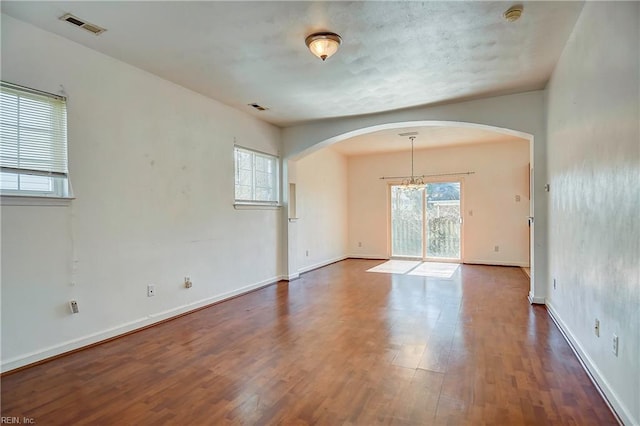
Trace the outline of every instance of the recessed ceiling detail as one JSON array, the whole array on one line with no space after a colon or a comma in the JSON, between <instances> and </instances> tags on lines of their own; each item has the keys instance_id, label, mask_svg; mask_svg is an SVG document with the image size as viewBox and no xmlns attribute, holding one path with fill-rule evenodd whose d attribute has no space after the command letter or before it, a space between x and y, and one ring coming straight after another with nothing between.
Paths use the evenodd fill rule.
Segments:
<instances>
[{"instance_id":1,"label":"recessed ceiling detail","mask_svg":"<svg viewBox=\"0 0 640 426\"><path fill-rule=\"evenodd\" d=\"M59 19L81 28L95 35L99 35L106 31L106 29L98 26L94 24L89 23L69 13L67 13L59 18Z\"/></svg>"}]
</instances>

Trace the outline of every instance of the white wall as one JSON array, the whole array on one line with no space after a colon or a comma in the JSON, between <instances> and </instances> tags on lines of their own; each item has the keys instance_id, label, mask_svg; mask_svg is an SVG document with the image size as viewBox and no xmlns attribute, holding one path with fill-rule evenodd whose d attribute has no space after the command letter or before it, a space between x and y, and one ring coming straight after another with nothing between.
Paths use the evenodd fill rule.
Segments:
<instances>
[{"instance_id":1,"label":"white wall","mask_svg":"<svg viewBox=\"0 0 640 426\"><path fill-rule=\"evenodd\" d=\"M346 258L347 236L348 232L347 225L348 210L347 201L347 161L345 157L331 148L327 148L316 152L296 162L295 166L296 170L295 177L290 179L296 186L297 215L298 219L295 225L297 229L297 248L296 253L299 272L303 272Z\"/></svg>"},{"instance_id":2,"label":"white wall","mask_svg":"<svg viewBox=\"0 0 640 426\"><path fill-rule=\"evenodd\" d=\"M626 424L637 426L640 422L640 227L638 212L640 204L640 132L639 127L640 71L639 44L640 3L625 3L587 2L561 57L548 87L548 171L551 185L549 211L549 239L550 279L557 278L557 289L549 288L547 304L562 325ZM619 353L617 357L612 353L612 335L619 335ZM594 334L594 318L600 319L600 338Z\"/></svg>"},{"instance_id":3,"label":"white wall","mask_svg":"<svg viewBox=\"0 0 640 426\"><path fill-rule=\"evenodd\" d=\"M527 223L529 212L529 165L529 142L518 139L512 141L422 150L415 151L415 168L417 174L433 174L472 171L476 174L450 177L463 179L464 262L503 265L529 266L529 229ZM349 157L349 256L383 258L389 256L389 202L388 181L378 179L382 176L402 176L409 172L410 157L407 152L398 152ZM497 244L500 248L499 253L493 250ZM520 195L520 202L515 201L516 195ZM357 246L362 241L362 247Z\"/></svg>"},{"instance_id":4,"label":"white wall","mask_svg":"<svg viewBox=\"0 0 640 426\"><path fill-rule=\"evenodd\" d=\"M280 148L281 131L250 116L62 38L2 15L2 80L56 93L62 83L68 95L69 173L76 198L68 207L2 206L2 369L6 370L145 325L232 294L277 280L282 272L280 210L234 210L233 205L233 144L238 144L276 154ZM69 315L68 300L77 299L81 313ZM157 295L151 299L146 296L147 284L156 284ZM189 275L194 283L192 290L183 288L184 275Z\"/></svg>"}]
</instances>

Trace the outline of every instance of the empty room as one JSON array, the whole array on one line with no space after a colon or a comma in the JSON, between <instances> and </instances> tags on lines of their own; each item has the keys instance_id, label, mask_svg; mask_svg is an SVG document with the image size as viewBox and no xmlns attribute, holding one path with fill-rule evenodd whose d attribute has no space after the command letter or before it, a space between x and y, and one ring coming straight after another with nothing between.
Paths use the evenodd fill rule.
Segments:
<instances>
[{"instance_id":1,"label":"empty room","mask_svg":"<svg viewBox=\"0 0 640 426\"><path fill-rule=\"evenodd\" d=\"M1 379L0 424L366 425L640 425L640 2L514 2L118 1L3 1L0 5L0 189Z\"/></svg>"}]
</instances>

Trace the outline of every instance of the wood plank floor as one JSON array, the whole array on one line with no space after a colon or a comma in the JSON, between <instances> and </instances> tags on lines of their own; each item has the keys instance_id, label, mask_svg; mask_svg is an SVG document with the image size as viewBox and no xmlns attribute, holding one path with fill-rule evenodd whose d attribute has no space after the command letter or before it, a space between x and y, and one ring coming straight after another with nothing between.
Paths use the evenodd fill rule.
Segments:
<instances>
[{"instance_id":1,"label":"wood plank floor","mask_svg":"<svg viewBox=\"0 0 640 426\"><path fill-rule=\"evenodd\" d=\"M126 337L1 378L2 416L25 416L46 425L216 425L220 424L265 425L366 425L387 424L410 425L604 425L617 423L543 307L527 304L528 281L519 268L461 265L450 279L366 272L381 261L348 260L305 274L298 281L277 284Z\"/></svg>"}]
</instances>

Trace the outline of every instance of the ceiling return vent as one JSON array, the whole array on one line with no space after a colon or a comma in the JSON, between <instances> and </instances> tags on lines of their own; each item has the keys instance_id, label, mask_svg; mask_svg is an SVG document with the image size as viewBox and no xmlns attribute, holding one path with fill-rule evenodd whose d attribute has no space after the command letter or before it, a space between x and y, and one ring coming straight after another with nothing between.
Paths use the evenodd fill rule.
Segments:
<instances>
[{"instance_id":1,"label":"ceiling return vent","mask_svg":"<svg viewBox=\"0 0 640 426\"><path fill-rule=\"evenodd\" d=\"M248 105L259 111L264 111L269 109L266 107L264 107L256 103L255 103L248 104Z\"/></svg>"},{"instance_id":2,"label":"ceiling return vent","mask_svg":"<svg viewBox=\"0 0 640 426\"><path fill-rule=\"evenodd\" d=\"M83 29L95 35L99 35L106 31L106 29L98 26L94 24L89 23L71 14L67 13L59 18L59 19L67 22Z\"/></svg>"}]
</instances>

